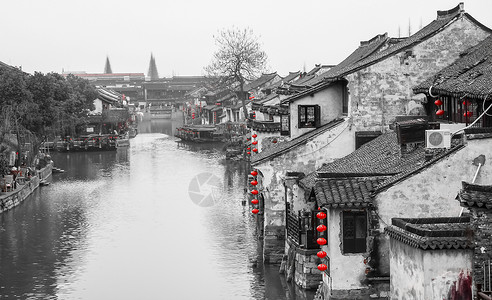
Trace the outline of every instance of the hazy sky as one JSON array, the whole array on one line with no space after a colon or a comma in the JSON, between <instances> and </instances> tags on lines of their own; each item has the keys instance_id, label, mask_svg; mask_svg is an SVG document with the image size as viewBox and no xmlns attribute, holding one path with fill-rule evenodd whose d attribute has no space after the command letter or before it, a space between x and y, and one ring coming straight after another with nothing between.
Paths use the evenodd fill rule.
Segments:
<instances>
[{"instance_id":1,"label":"hazy sky","mask_svg":"<svg viewBox=\"0 0 492 300\"><path fill-rule=\"evenodd\" d=\"M203 67L209 63L215 48L213 36L220 29L232 27L250 27L257 34L269 58L269 68L283 76L290 71L302 70L305 65L308 71L315 63L337 64L352 52L362 40L367 40L378 34L386 32L393 37L398 36L398 26L402 36L408 35L409 21L413 33L436 18L436 10L447 10L456 6L460 1L440 0L359 0L303 0L256 0L244 1L222 0L178 0L172 1L132 0L89 0L79 1L57 0L2 0L0 6L2 13L0 19L0 61L16 66L22 66L24 71L59 72L63 70L103 73L106 54L110 59L113 72L130 72L147 73L151 51L154 55L160 76L183 75L199 75L203 73ZM464 9L481 23L492 29L492 0L467 0Z\"/></svg>"}]
</instances>

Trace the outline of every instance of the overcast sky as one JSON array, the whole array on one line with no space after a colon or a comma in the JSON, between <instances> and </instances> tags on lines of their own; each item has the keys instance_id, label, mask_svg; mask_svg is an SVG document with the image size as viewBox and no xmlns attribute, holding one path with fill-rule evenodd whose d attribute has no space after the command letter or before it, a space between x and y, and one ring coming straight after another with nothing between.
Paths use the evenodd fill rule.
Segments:
<instances>
[{"instance_id":1,"label":"overcast sky","mask_svg":"<svg viewBox=\"0 0 492 300\"><path fill-rule=\"evenodd\" d=\"M105 60L109 56L113 72L128 72L147 73L151 51L154 55L160 76L183 75L199 75L203 73L203 67L209 63L215 48L213 36L220 29L233 27L251 27L258 36L269 59L269 71L276 71L283 76L292 71L312 68L315 63L337 64L352 52L362 40L367 40L378 34L386 32L393 37L398 37L398 28L401 27L401 36L408 36L409 22L413 33L436 18L436 10L447 10L456 6L460 1L440 0L342 0L338 1L328 0L255 0L245 1L223 0L176 0L172 1L132 0L90 0L78 1L56 0L3 0L0 5L2 13L0 19L0 61L16 66L21 66L25 72L39 71L44 72L81 71L103 73ZM467 0L465 4L465 11L487 27L492 28L492 0Z\"/></svg>"}]
</instances>

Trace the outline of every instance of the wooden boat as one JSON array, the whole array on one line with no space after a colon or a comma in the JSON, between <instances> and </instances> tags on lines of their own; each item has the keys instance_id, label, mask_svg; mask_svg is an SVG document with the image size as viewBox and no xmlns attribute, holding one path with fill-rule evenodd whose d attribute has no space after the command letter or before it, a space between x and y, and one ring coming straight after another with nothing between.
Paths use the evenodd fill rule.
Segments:
<instances>
[{"instance_id":1,"label":"wooden boat","mask_svg":"<svg viewBox=\"0 0 492 300\"><path fill-rule=\"evenodd\" d=\"M215 125L186 125L179 128L177 128L175 136L179 138L183 141L203 143L204 142L223 142L223 134L217 132Z\"/></svg>"}]
</instances>

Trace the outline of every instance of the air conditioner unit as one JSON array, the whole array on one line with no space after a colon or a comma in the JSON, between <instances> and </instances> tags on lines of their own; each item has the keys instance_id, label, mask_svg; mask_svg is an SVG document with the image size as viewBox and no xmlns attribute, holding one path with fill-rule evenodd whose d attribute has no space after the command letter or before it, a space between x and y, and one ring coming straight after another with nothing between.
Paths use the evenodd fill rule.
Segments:
<instances>
[{"instance_id":1,"label":"air conditioner unit","mask_svg":"<svg viewBox=\"0 0 492 300\"><path fill-rule=\"evenodd\" d=\"M441 130L426 130L425 133L426 148L450 148L451 146L451 134L449 130L443 129L439 129Z\"/></svg>"}]
</instances>

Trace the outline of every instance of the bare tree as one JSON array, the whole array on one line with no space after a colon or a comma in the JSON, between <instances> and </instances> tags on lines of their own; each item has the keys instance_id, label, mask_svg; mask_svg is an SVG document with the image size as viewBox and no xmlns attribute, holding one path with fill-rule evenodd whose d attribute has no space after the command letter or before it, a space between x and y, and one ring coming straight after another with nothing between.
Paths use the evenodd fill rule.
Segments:
<instances>
[{"instance_id":1,"label":"bare tree","mask_svg":"<svg viewBox=\"0 0 492 300\"><path fill-rule=\"evenodd\" d=\"M253 79L259 75L264 71L266 65L267 57L266 53L261 49L258 37L254 35L253 31L249 28L243 29L233 28L219 31L217 36L214 37L218 50L214 53L212 61L204 70L210 75L222 79L222 83L231 88L239 89L239 97L242 102L244 117L248 119L245 101L247 96L244 90L244 86L246 82Z\"/></svg>"}]
</instances>

